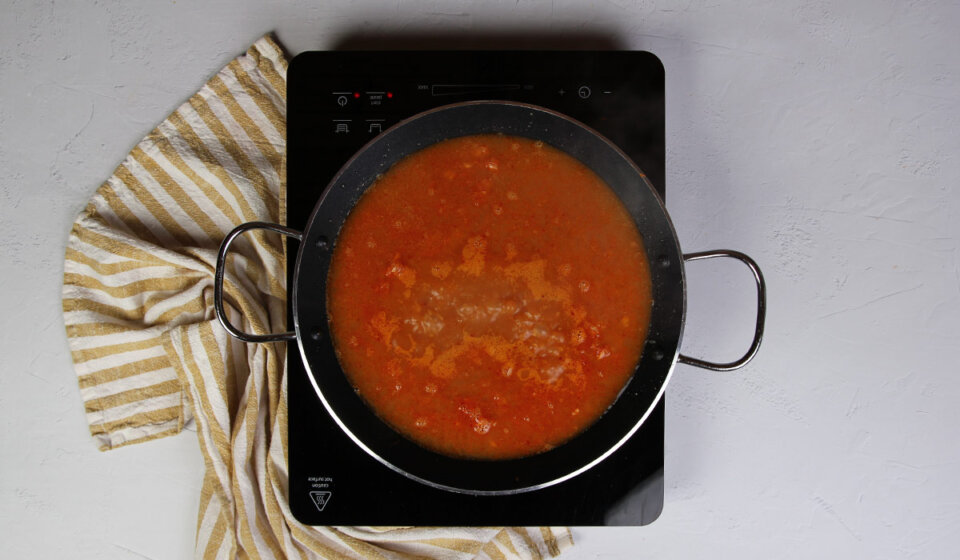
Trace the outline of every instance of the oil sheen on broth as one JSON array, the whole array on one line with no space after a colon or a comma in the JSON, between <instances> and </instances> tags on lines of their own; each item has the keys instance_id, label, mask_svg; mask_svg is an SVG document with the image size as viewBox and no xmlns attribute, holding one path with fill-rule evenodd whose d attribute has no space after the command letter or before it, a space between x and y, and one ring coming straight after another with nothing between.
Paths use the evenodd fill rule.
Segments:
<instances>
[{"instance_id":1,"label":"oil sheen on broth","mask_svg":"<svg viewBox=\"0 0 960 560\"><path fill-rule=\"evenodd\" d=\"M599 177L573 157L535 140L499 135L478 135L445 140L399 161L360 198L338 236L329 276L327 297L334 343L342 366L355 388L372 409L396 430L425 447L450 456L487 459L515 458L550 450L585 429L603 414L629 379L642 350L651 311L651 291L647 260L638 230L620 200Z\"/></svg>"}]
</instances>

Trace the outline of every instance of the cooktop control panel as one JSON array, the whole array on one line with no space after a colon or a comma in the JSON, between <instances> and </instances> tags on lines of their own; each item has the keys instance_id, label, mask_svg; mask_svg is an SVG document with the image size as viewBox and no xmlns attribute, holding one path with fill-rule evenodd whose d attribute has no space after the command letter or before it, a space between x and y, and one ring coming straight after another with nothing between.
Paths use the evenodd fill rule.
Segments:
<instances>
[{"instance_id":1,"label":"cooktop control panel","mask_svg":"<svg viewBox=\"0 0 960 560\"><path fill-rule=\"evenodd\" d=\"M468 52L384 52L356 51L348 52L311 52L298 55L290 65L288 84L288 114L288 138L290 174L313 173L312 188L323 187L349 157L387 128L420 112L451 103L484 99L516 101L538 105L561 112L594 128L624 150L645 173L662 196L664 187L663 154L663 70L658 59L648 52L506 52L490 51ZM305 207L297 207L297 222L305 223L313 207L308 194L290 190L290 196L304 196ZM304 159L297 157L299 149L317 150Z\"/></svg>"}]
</instances>

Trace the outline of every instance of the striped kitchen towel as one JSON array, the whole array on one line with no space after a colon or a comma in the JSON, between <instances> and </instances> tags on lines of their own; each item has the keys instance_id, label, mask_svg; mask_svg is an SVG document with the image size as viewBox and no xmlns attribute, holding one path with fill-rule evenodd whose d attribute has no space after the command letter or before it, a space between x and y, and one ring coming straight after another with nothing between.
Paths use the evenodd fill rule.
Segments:
<instances>
[{"instance_id":1,"label":"striped kitchen towel","mask_svg":"<svg viewBox=\"0 0 960 560\"><path fill-rule=\"evenodd\" d=\"M568 528L517 528L310 527L293 519L287 501L286 391L284 343L248 345L229 337L215 319L212 300L214 270L219 242L236 224L258 220L284 223L285 92L287 61L278 45L266 36L219 72L134 148L99 190L73 225L66 248L63 299L66 330L91 433L102 450L174 434L194 420L205 464L196 546L197 558L538 558L557 555L573 542ZM285 329L285 256L281 237L260 231L239 238L227 263L225 301L231 321L246 331L261 334Z\"/></svg>"}]
</instances>

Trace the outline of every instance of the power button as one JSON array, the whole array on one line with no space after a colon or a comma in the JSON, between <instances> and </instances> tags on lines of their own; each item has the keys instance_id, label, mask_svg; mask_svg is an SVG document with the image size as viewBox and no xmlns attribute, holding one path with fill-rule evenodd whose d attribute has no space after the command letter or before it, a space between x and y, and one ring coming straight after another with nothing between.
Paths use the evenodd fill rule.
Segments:
<instances>
[{"instance_id":1,"label":"power button","mask_svg":"<svg viewBox=\"0 0 960 560\"><path fill-rule=\"evenodd\" d=\"M588 86L584 85L585 86L581 86L578 90L578 94L581 99L586 99L590 97L592 92L591 91L591 90Z\"/></svg>"}]
</instances>

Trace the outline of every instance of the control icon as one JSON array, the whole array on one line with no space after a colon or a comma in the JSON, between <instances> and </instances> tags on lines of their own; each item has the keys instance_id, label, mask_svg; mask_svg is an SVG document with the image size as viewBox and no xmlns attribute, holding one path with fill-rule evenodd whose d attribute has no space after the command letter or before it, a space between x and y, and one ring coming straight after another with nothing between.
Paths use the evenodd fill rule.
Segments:
<instances>
[{"instance_id":1,"label":"control icon","mask_svg":"<svg viewBox=\"0 0 960 560\"><path fill-rule=\"evenodd\" d=\"M340 95L337 99L337 103L340 107L344 107L347 103L348 102L348 98L344 95Z\"/></svg>"},{"instance_id":2,"label":"control icon","mask_svg":"<svg viewBox=\"0 0 960 560\"><path fill-rule=\"evenodd\" d=\"M343 133L350 133L349 124L350 121L346 121L334 121L334 133L338 134Z\"/></svg>"},{"instance_id":3,"label":"control icon","mask_svg":"<svg viewBox=\"0 0 960 560\"><path fill-rule=\"evenodd\" d=\"M581 86L578 90L578 94L580 98L585 99L589 98L591 95L591 89L587 86L583 85L585 86Z\"/></svg>"},{"instance_id":4,"label":"control icon","mask_svg":"<svg viewBox=\"0 0 960 560\"><path fill-rule=\"evenodd\" d=\"M369 122L369 127L368 132L373 134L377 134L381 132L382 132L382 123L378 122L371 122L370 124Z\"/></svg>"}]
</instances>

